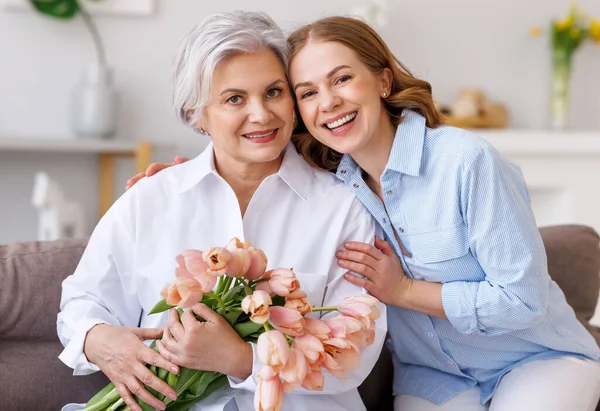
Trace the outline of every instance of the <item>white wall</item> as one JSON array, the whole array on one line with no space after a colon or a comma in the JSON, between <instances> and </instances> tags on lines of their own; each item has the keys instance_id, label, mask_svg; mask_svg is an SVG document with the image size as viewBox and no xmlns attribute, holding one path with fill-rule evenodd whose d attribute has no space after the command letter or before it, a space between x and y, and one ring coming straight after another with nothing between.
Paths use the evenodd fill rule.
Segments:
<instances>
[{"instance_id":1,"label":"white wall","mask_svg":"<svg viewBox=\"0 0 600 411\"><path fill-rule=\"evenodd\" d=\"M432 82L436 99L443 103L452 102L461 87L472 86L483 88L490 98L504 102L511 109L512 126L520 128L539 128L547 125L546 106L550 64L547 39L532 39L527 34L532 25L547 25L551 17L565 14L569 6L568 0L391 0L390 24L379 31L399 58L416 74ZM347 11L364 2L360 0L304 0L300 1L252 0L222 0L218 2L191 0L157 0L157 9L154 16L144 18L100 17L96 20L105 42L109 61L116 70L117 86L121 93L119 138L186 143L196 139L195 135L178 124L171 112L170 62L177 41L190 27L212 12L240 8L267 11L286 29L293 29L299 24L321 16ZM94 49L81 21L60 22L31 13L16 13L0 10L0 137L73 138L68 123L69 94L85 64L94 58ZM28 202L34 172L43 168L68 187L68 193L83 202L89 210L91 224L95 215L95 184L96 162L93 156L72 156L0 153L0 242L30 239L35 236L35 214ZM577 53L573 81L573 123L575 128L600 129L600 48L588 45ZM600 16L600 3L596 0L580 0L580 5L593 15ZM125 164L119 174L122 182L131 171ZM168 159L173 152L163 152L157 159Z\"/></svg>"}]
</instances>

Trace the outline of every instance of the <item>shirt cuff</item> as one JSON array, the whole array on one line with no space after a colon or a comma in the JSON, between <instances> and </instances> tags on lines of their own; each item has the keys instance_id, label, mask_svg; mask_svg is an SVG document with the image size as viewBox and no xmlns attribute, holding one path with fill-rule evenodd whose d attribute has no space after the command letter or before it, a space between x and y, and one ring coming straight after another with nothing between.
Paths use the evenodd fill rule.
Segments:
<instances>
[{"instance_id":1,"label":"shirt cuff","mask_svg":"<svg viewBox=\"0 0 600 411\"><path fill-rule=\"evenodd\" d=\"M252 372L250 376L244 380L237 378L228 376L230 387L237 389L243 389L249 391L256 392L257 384L255 376L260 370L261 365L258 360L258 357L256 351L256 344L249 342L248 343L252 346L253 360Z\"/></svg>"},{"instance_id":2,"label":"shirt cuff","mask_svg":"<svg viewBox=\"0 0 600 411\"><path fill-rule=\"evenodd\" d=\"M479 333L476 308L477 292L479 286L479 282L466 282L456 281L442 284L442 301L444 312L453 326L460 332L466 334Z\"/></svg>"},{"instance_id":3,"label":"shirt cuff","mask_svg":"<svg viewBox=\"0 0 600 411\"><path fill-rule=\"evenodd\" d=\"M107 322L102 320L89 320L82 326L78 330L73 336L58 357L62 362L74 370L73 375L86 375L91 374L100 370L98 366L88 361L87 357L84 353L84 344L87 333L90 329L99 324L107 324Z\"/></svg>"}]
</instances>

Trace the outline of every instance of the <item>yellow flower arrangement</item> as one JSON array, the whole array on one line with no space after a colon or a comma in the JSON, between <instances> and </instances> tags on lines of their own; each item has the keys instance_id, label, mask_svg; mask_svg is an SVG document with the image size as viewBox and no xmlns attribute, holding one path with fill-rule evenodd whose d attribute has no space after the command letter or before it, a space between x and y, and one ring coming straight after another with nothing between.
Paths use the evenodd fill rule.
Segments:
<instances>
[{"instance_id":1,"label":"yellow flower arrangement","mask_svg":"<svg viewBox=\"0 0 600 411\"><path fill-rule=\"evenodd\" d=\"M579 9L576 2L572 2L569 14L561 19L551 21L549 33L551 39L553 71L553 80L550 101L550 105L553 128L561 129L566 128L569 104L569 87L573 54L585 41L589 40L600 45L600 19L590 17ZM541 36L543 31L540 27L535 27L530 30L530 35L537 37Z\"/></svg>"}]
</instances>

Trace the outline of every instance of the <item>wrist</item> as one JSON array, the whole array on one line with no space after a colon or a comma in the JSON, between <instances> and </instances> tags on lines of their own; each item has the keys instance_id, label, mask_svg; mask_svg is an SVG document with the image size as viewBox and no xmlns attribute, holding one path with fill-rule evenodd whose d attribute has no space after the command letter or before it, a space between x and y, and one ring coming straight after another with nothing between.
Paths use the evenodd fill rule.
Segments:
<instances>
[{"instance_id":1,"label":"wrist","mask_svg":"<svg viewBox=\"0 0 600 411\"><path fill-rule=\"evenodd\" d=\"M404 275L400 283L399 291L396 295L395 301L393 305L403 308L409 308L410 302L411 291L414 287L416 280L410 278Z\"/></svg>"},{"instance_id":2,"label":"wrist","mask_svg":"<svg viewBox=\"0 0 600 411\"><path fill-rule=\"evenodd\" d=\"M98 334L103 329L111 325L105 323L101 323L95 325L87 331L86 336L84 340L83 347L83 353L87 359L91 363L96 364L95 351L96 344Z\"/></svg>"},{"instance_id":3,"label":"wrist","mask_svg":"<svg viewBox=\"0 0 600 411\"><path fill-rule=\"evenodd\" d=\"M239 349L235 350L236 355L232 356L232 360L230 368L230 371L225 373L225 374L230 376L236 378L244 380L248 378L252 374L253 368L253 353L252 344L245 342L241 344Z\"/></svg>"}]
</instances>

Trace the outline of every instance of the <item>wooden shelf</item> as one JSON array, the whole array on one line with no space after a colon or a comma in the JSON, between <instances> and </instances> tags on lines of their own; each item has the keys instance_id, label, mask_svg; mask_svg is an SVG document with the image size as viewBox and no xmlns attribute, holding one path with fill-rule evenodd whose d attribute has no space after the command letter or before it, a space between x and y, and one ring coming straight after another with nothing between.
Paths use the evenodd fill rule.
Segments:
<instances>
[{"instance_id":1,"label":"wooden shelf","mask_svg":"<svg viewBox=\"0 0 600 411\"><path fill-rule=\"evenodd\" d=\"M100 218L108 210L114 201L115 159L120 157L131 158L135 161L134 167L135 173L145 170L152 161L153 148L150 143L142 141L130 141L79 139L52 139L40 138L36 139L18 138L0 138L0 152L4 151L19 152L93 154L98 155L99 161L98 188L98 210Z\"/></svg>"},{"instance_id":2,"label":"wooden shelf","mask_svg":"<svg viewBox=\"0 0 600 411\"><path fill-rule=\"evenodd\" d=\"M600 155L600 130L596 131L573 131L557 132L541 130L529 130L507 129L494 130L484 129L472 129L473 132L486 140L503 154L518 155L545 156L564 155L579 156L596 156Z\"/></svg>"}]
</instances>

